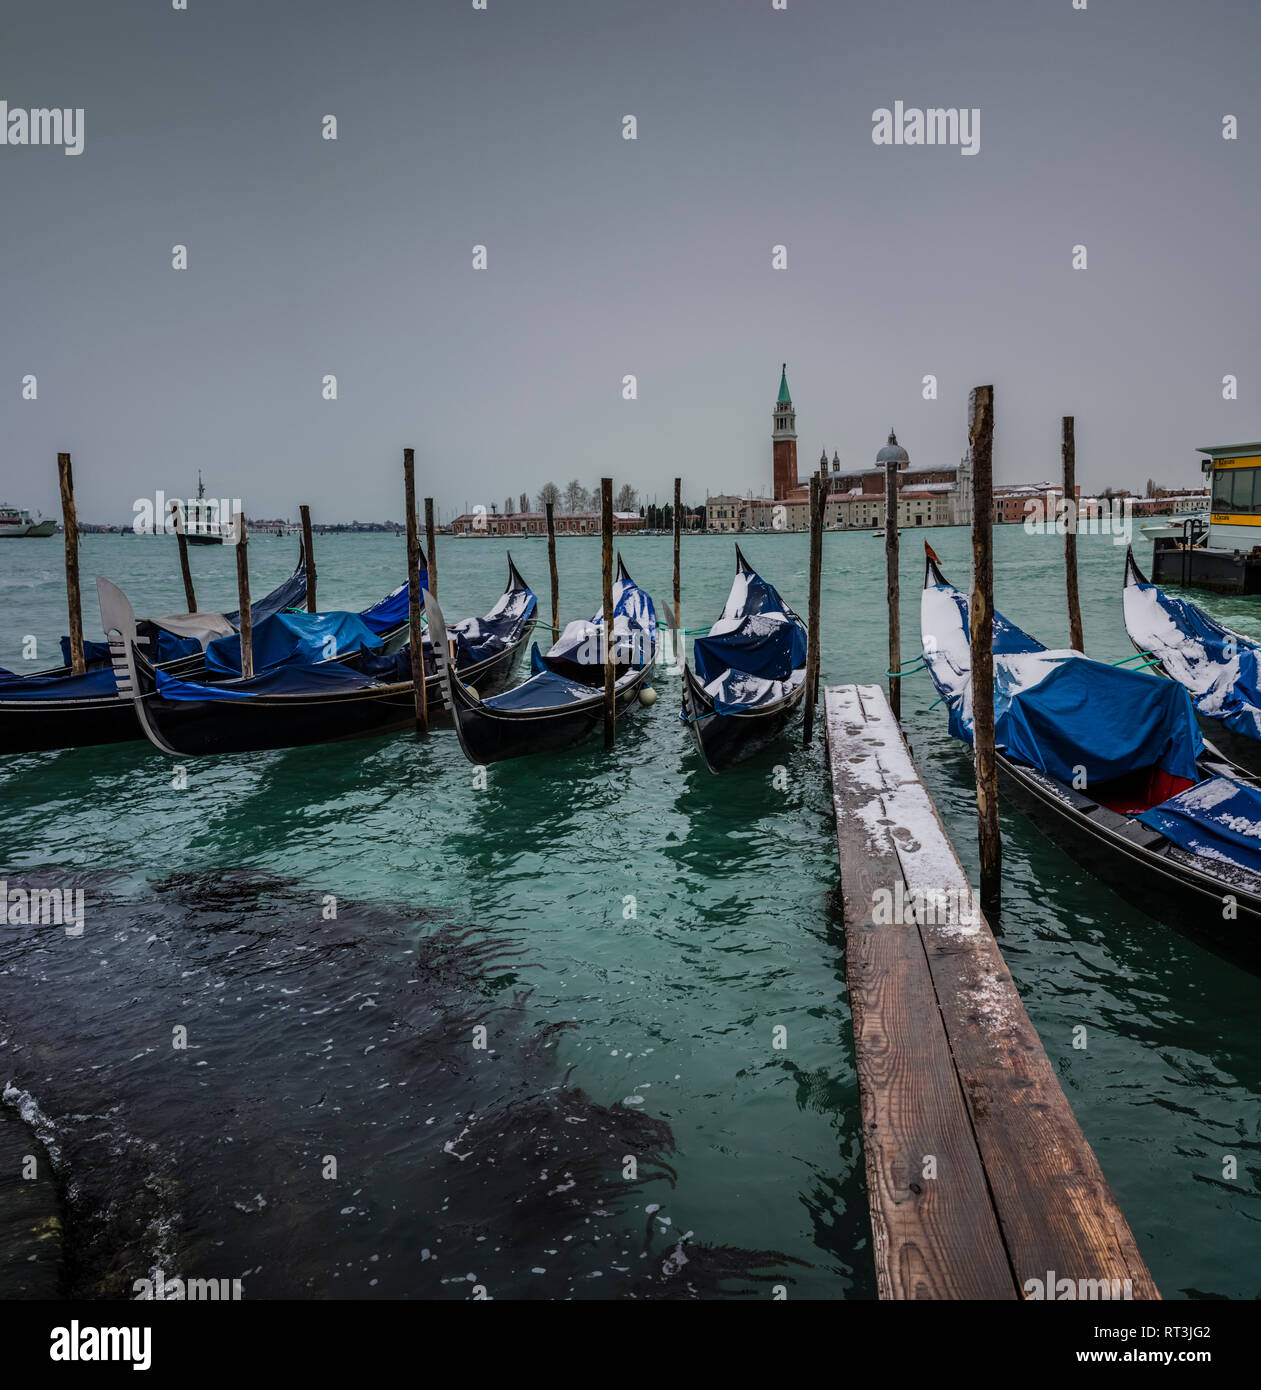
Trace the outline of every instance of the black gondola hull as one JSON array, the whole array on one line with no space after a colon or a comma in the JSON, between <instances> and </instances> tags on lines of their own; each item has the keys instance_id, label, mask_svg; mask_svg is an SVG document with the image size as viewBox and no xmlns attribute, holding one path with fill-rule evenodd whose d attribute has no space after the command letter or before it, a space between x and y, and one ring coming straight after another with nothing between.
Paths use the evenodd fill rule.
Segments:
<instances>
[{"instance_id":1,"label":"black gondola hull","mask_svg":"<svg viewBox=\"0 0 1261 1390\"><path fill-rule=\"evenodd\" d=\"M1168 845L1164 839L1138 822L1100 808L1087 810L1095 804L1063 787L1051 790L1038 775L998 753L997 761L1003 788L1024 816L1087 870L1102 879L1118 895L1156 920L1195 940L1217 954L1256 973L1261 973L1261 893L1200 873L1151 845ZM1234 899L1229 916L1225 913L1227 895Z\"/></svg>"},{"instance_id":2,"label":"black gondola hull","mask_svg":"<svg viewBox=\"0 0 1261 1390\"><path fill-rule=\"evenodd\" d=\"M604 713L603 694L593 689L592 699L558 709L534 711L496 711L487 708L467 694L461 687L468 679L462 676L448 681L448 690L461 747L470 761L477 765L486 765L525 756L564 751L582 742L602 726ZM647 683L652 671L651 663L616 694L615 718L619 720L640 703L639 693Z\"/></svg>"},{"instance_id":3,"label":"black gondola hull","mask_svg":"<svg viewBox=\"0 0 1261 1390\"><path fill-rule=\"evenodd\" d=\"M157 694L150 675L139 671L145 715L158 746L177 756L193 756L281 749L380 735L413 726L416 718L413 685L408 682L331 695L255 697L237 700L203 701L166 700ZM535 624L529 623L517 643L462 673L462 680L489 691L500 687L508 680L517 659ZM442 675L435 673L426 678L426 699L431 721L442 713Z\"/></svg>"},{"instance_id":4,"label":"black gondola hull","mask_svg":"<svg viewBox=\"0 0 1261 1390\"><path fill-rule=\"evenodd\" d=\"M131 698L107 697L89 699L0 701L0 755L15 754L127 742L143 738Z\"/></svg>"},{"instance_id":5,"label":"black gondola hull","mask_svg":"<svg viewBox=\"0 0 1261 1390\"><path fill-rule=\"evenodd\" d=\"M719 772L756 754L776 740L799 711L806 684L801 682L783 700L768 708L733 714L720 715L715 711L712 699L689 668L684 669L684 711L702 757L710 771Z\"/></svg>"}]
</instances>

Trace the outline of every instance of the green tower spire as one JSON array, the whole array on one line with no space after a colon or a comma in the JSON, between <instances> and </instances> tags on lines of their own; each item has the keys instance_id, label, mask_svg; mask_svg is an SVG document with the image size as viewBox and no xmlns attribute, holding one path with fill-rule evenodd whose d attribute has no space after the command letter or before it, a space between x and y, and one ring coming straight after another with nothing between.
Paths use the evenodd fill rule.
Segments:
<instances>
[{"instance_id":1,"label":"green tower spire","mask_svg":"<svg viewBox=\"0 0 1261 1390\"><path fill-rule=\"evenodd\" d=\"M786 378L786 363L784 363L782 368L781 381L778 397L778 403L791 403L791 398Z\"/></svg>"}]
</instances>

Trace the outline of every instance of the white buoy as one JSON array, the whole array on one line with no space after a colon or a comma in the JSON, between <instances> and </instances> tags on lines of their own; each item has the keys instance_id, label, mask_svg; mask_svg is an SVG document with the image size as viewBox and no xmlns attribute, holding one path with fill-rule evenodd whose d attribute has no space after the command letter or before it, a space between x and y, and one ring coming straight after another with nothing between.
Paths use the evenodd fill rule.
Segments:
<instances>
[{"instance_id":1,"label":"white buoy","mask_svg":"<svg viewBox=\"0 0 1261 1390\"><path fill-rule=\"evenodd\" d=\"M657 696L655 690L650 687L644 687L639 692L639 700L642 705L646 706L650 706L655 703Z\"/></svg>"}]
</instances>

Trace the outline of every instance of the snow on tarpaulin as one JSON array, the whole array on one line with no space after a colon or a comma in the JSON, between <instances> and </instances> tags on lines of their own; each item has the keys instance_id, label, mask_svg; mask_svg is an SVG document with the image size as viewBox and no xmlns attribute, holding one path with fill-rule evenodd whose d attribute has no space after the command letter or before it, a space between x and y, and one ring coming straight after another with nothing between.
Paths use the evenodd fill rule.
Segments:
<instances>
[{"instance_id":1,"label":"snow on tarpaulin","mask_svg":"<svg viewBox=\"0 0 1261 1390\"><path fill-rule=\"evenodd\" d=\"M373 678L332 661L306 666L280 666L247 680L237 680L218 685L179 679L160 670L156 672L157 692L163 699L181 701L229 701L267 695L335 694L344 691L369 688L377 684Z\"/></svg>"},{"instance_id":2,"label":"snow on tarpaulin","mask_svg":"<svg viewBox=\"0 0 1261 1390\"><path fill-rule=\"evenodd\" d=\"M52 700L117 695L113 669L109 666L79 674L60 677L22 676L11 673L0 679L0 701L48 699Z\"/></svg>"},{"instance_id":3,"label":"snow on tarpaulin","mask_svg":"<svg viewBox=\"0 0 1261 1390\"><path fill-rule=\"evenodd\" d=\"M692 650L696 675L712 699L718 714L731 714L783 699L804 675L808 634L798 618L789 610L773 587L750 569L738 570L723 613L711 628L708 636L695 639Z\"/></svg>"},{"instance_id":4,"label":"snow on tarpaulin","mask_svg":"<svg viewBox=\"0 0 1261 1390\"><path fill-rule=\"evenodd\" d=\"M996 742L1011 758L1071 784L1083 772L1088 784L1099 784L1154 765L1172 776L1199 781L1197 760L1203 746L1191 701L1182 686L1146 674L1097 662L1071 650L1049 651L1008 621L995 613L994 705ZM950 585L925 589L922 614L926 661L935 684L950 705L950 733L966 742L972 742L968 600Z\"/></svg>"},{"instance_id":5,"label":"snow on tarpaulin","mask_svg":"<svg viewBox=\"0 0 1261 1390\"><path fill-rule=\"evenodd\" d=\"M481 618L470 617L450 625L447 632L457 638L457 670L468 664L479 662L506 648L518 639L523 628L537 610L537 598L529 588L513 588L505 591L490 612Z\"/></svg>"},{"instance_id":6,"label":"snow on tarpaulin","mask_svg":"<svg viewBox=\"0 0 1261 1390\"><path fill-rule=\"evenodd\" d=\"M965 742L971 742L970 637L969 600L952 585L934 585L924 589L921 604L921 624L924 658L932 680L948 705L950 734ZM992 619L993 649L996 655L1046 651L1045 647L998 613Z\"/></svg>"},{"instance_id":7,"label":"snow on tarpaulin","mask_svg":"<svg viewBox=\"0 0 1261 1390\"><path fill-rule=\"evenodd\" d=\"M614 662L619 665L633 664L642 666L656 649L656 616L651 597L631 581L619 579L613 585ZM603 625L603 610L590 619L571 621L547 654L548 658L589 666L601 666L599 635Z\"/></svg>"},{"instance_id":8,"label":"snow on tarpaulin","mask_svg":"<svg viewBox=\"0 0 1261 1390\"><path fill-rule=\"evenodd\" d=\"M1137 819L1187 851L1206 858L1239 866L1253 873L1261 874L1261 790L1225 777L1213 777L1138 815Z\"/></svg>"},{"instance_id":9,"label":"snow on tarpaulin","mask_svg":"<svg viewBox=\"0 0 1261 1390\"><path fill-rule=\"evenodd\" d=\"M1222 627L1194 604L1168 595L1152 584L1128 584L1123 593L1125 624L1134 643L1156 657L1171 677L1189 691L1199 713L1222 721L1228 728L1246 737L1261 740L1261 657L1256 644Z\"/></svg>"},{"instance_id":10,"label":"snow on tarpaulin","mask_svg":"<svg viewBox=\"0 0 1261 1390\"><path fill-rule=\"evenodd\" d=\"M455 670L463 671L502 652L519 639L522 630L537 608L537 598L527 587L507 590L484 618L466 618L448 626L448 636L455 641ZM388 655L362 654L357 663L359 668L381 680L392 682L412 680L410 642ZM433 671L432 645L427 631L422 639L426 673ZM406 586L401 586L400 591L406 600Z\"/></svg>"},{"instance_id":11,"label":"snow on tarpaulin","mask_svg":"<svg viewBox=\"0 0 1261 1390\"><path fill-rule=\"evenodd\" d=\"M343 612L319 613L283 613L273 614L252 631L253 665L259 671L282 665L311 665L359 650L375 651L382 645L380 637L367 626L358 614ZM226 675L241 674L240 635L234 634L211 641L206 650L206 669L213 674Z\"/></svg>"}]
</instances>

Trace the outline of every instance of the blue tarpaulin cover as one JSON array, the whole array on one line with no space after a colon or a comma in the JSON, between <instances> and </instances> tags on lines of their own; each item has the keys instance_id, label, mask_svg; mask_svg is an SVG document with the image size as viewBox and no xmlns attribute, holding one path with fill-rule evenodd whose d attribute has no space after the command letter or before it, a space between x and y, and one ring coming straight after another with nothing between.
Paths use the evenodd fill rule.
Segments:
<instances>
[{"instance_id":1,"label":"blue tarpaulin cover","mask_svg":"<svg viewBox=\"0 0 1261 1390\"><path fill-rule=\"evenodd\" d=\"M1261 874L1261 790L1226 777L1213 777L1138 815L1137 819L1189 852L1212 859L1237 865L1254 873Z\"/></svg>"},{"instance_id":2,"label":"blue tarpaulin cover","mask_svg":"<svg viewBox=\"0 0 1261 1390\"><path fill-rule=\"evenodd\" d=\"M253 630L253 659L256 672L282 665L310 665L358 650L377 650L382 640L357 614L343 612L321 613L296 613L280 612L266 619ZM210 674L227 675L240 674L240 636L234 634L213 640L206 648L206 669Z\"/></svg>"},{"instance_id":3,"label":"blue tarpaulin cover","mask_svg":"<svg viewBox=\"0 0 1261 1390\"><path fill-rule=\"evenodd\" d=\"M523 629L537 609L537 598L528 588L517 587L507 589L491 611L482 618L468 618L448 625L448 636L455 642L455 665L457 671L464 671L501 652L519 640ZM386 683L411 680L410 642L397 651L387 654L364 653L356 663L359 668ZM423 644L426 673L433 671L432 645L426 632ZM399 586L404 602L404 621L406 621L406 586ZM422 583L428 578L422 570Z\"/></svg>"},{"instance_id":4,"label":"blue tarpaulin cover","mask_svg":"<svg viewBox=\"0 0 1261 1390\"><path fill-rule=\"evenodd\" d=\"M117 693L112 667L106 667L88 671L81 675L68 675L63 677L21 676L11 675L0 679L0 700L48 699L53 700L107 695L112 697Z\"/></svg>"},{"instance_id":5,"label":"blue tarpaulin cover","mask_svg":"<svg viewBox=\"0 0 1261 1390\"><path fill-rule=\"evenodd\" d=\"M693 645L694 671L712 699L717 714L732 714L776 702L789 692L794 671L804 676L808 634L799 619L789 610L773 587L753 571L743 566L737 573L730 596L718 621L713 625L708 636L697 638Z\"/></svg>"},{"instance_id":6,"label":"blue tarpaulin cover","mask_svg":"<svg viewBox=\"0 0 1261 1390\"><path fill-rule=\"evenodd\" d=\"M409 587L406 582L361 612L359 616L372 631L378 634L384 634L407 624L409 620ZM418 570L421 590L428 587L428 570Z\"/></svg>"},{"instance_id":7,"label":"blue tarpaulin cover","mask_svg":"<svg viewBox=\"0 0 1261 1390\"><path fill-rule=\"evenodd\" d=\"M1101 663L1069 651L995 657L995 741L1014 759L1068 783L1083 775L1087 786L1101 784L1154 765L1174 777L1198 780L1197 760L1204 747L1192 705L1184 689L1173 682Z\"/></svg>"},{"instance_id":8,"label":"blue tarpaulin cover","mask_svg":"<svg viewBox=\"0 0 1261 1390\"><path fill-rule=\"evenodd\" d=\"M278 588L251 604L252 623L256 626L269 617L285 609L305 606L307 566L300 564L293 574ZM221 615L232 625L239 628L239 609Z\"/></svg>"},{"instance_id":9,"label":"blue tarpaulin cover","mask_svg":"<svg viewBox=\"0 0 1261 1390\"><path fill-rule=\"evenodd\" d=\"M90 665L108 664L111 660L109 644L105 641L94 641L85 639L83 643L85 662ZM71 640L69 636L62 636L59 642L63 664L67 666L71 665L72 658L71 647Z\"/></svg>"},{"instance_id":10,"label":"blue tarpaulin cover","mask_svg":"<svg viewBox=\"0 0 1261 1390\"><path fill-rule=\"evenodd\" d=\"M534 643L531 653L531 677L513 689L486 699L483 703L491 709L511 711L558 708L598 696L604 685L598 638L604 622L602 610L590 620L570 622L545 659ZM628 579L618 579L613 586L614 612L614 658L623 671L618 680L618 687L636 678L636 673L656 651L656 614L650 596ZM552 659L589 668L592 681L589 685L553 671L546 663ZM536 601L531 593L529 611L533 613Z\"/></svg>"},{"instance_id":11,"label":"blue tarpaulin cover","mask_svg":"<svg viewBox=\"0 0 1261 1390\"><path fill-rule=\"evenodd\" d=\"M1049 651L997 612L994 618L995 740L1013 758L1071 784L1083 767L1088 784L1099 784L1155 765L1172 776L1198 781L1197 758L1204 748L1188 693L1174 682L1094 661L1074 651ZM955 737L972 742L968 599L950 584L925 587L922 603L924 654L931 676L950 708L950 731Z\"/></svg>"},{"instance_id":12,"label":"blue tarpaulin cover","mask_svg":"<svg viewBox=\"0 0 1261 1390\"><path fill-rule=\"evenodd\" d=\"M594 698L603 691L569 679L544 668L513 689L488 699L484 703L497 710L527 710L557 708Z\"/></svg>"},{"instance_id":13,"label":"blue tarpaulin cover","mask_svg":"<svg viewBox=\"0 0 1261 1390\"><path fill-rule=\"evenodd\" d=\"M247 680L240 680L219 684L206 684L177 678L161 671L155 672L157 692L163 699L185 701L229 701L265 695L335 694L347 690L364 689L377 684L371 677L334 662L305 666L280 666Z\"/></svg>"},{"instance_id":14,"label":"blue tarpaulin cover","mask_svg":"<svg viewBox=\"0 0 1261 1390\"><path fill-rule=\"evenodd\" d=\"M1221 626L1194 604L1167 594L1152 584L1128 584L1123 592L1126 626L1137 646L1153 653L1173 679L1188 689L1199 713L1222 721L1231 730L1251 739L1261 739L1261 653L1254 642Z\"/></svg>"}]
</instances>

